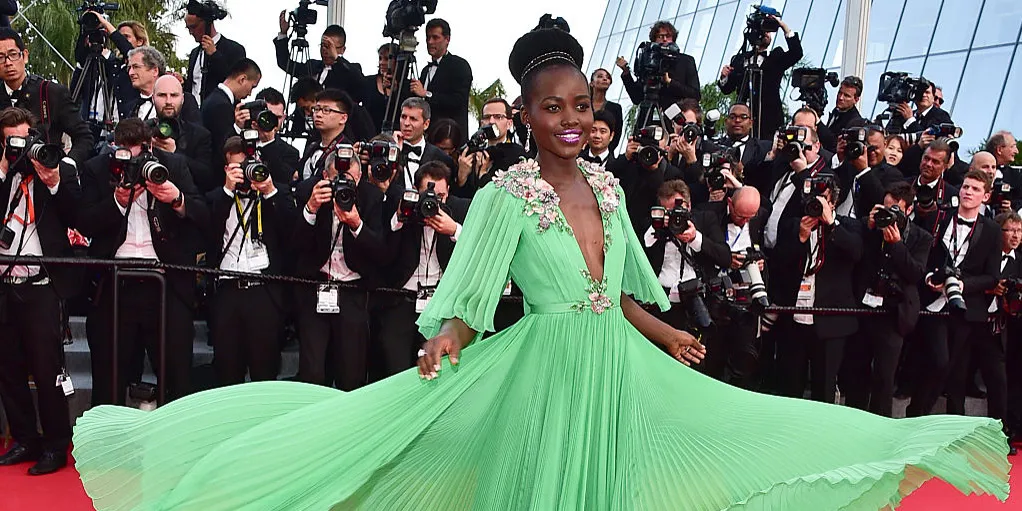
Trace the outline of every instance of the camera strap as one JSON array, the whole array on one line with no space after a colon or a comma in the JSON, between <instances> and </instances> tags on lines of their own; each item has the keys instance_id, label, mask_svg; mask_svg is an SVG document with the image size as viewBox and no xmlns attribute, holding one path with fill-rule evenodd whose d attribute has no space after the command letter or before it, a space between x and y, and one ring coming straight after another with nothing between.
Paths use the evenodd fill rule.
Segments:
<instances>
[{"instance_id":1,"label":"camera strap","mask_svg":"<svg viewBox=\"0 0 1022 511\"><path fill-rule=\"evenodd\" d=\"M7 216L4 221L4 227L13 219L25 226L35 221L35 211L29 188L34 178L34 174L27 174L19 184L9 205ZM25 218L19 217L16 213L16 209L24 196L26 199L26 207Z\"/></svg>"},{"instance_id":2,"label":"camera strap","mask_svg":"<svg viewBox=\"0 0 1022 511\"><path fill-rule=\"evenodd\" d=\"M815 230L817 237L817 242L815 248L811 246L811 235L809 241L810 246L807 250L803 273L805 278L817 274L822 267L825 261L825 239L822 226L818 226Z\"/></svg>"},{"instance_id":3,"label":"camera strap","mask_svg":"<svg viewBox=\"0 0 1022 511\"><path fill-rule=\"evenodd\" d=\"M422 235L422 246L427 247L424 280L427 282L419 282L418 284L420 289L426 287L429 280L429 263L434 253L436 247L438 234L434 229L434 234L431 243L427 244L426 240L425 227L423 227L421 237Z\"/></svg>"},{"instance_id":4,"label":"camera strap","mask_svg":"<svg viewBox=\"0 0 1022 511\"><path fill-rule=\"evenodd\" d=\"M970 228L969 232L959 245L958 240L958 216L956 212L952 220L951 225L953 229L950 242L947 253L950 258L949 265L957 268L957 261L959 256L965 248L970 242L975 232L976 227L980 219L976 219Z\"/></svg>"},{"instance_id":5,"label":"camera strap","mask_svg":"<svg viewBox=\"0 0 1022 511\"><path fill-rule=\"evenodd\" d=\"M234 198L235 200L235 205L239 220L239 226L251 240L261 240L263 233L262 203L262 195L257 193L255 197L250 199L250 203L243 208L239 195L236 193ZM255 215L256 220L255 225L255 229L253 232L251 220L252 215ZM255 205L255 210L250 212L253 202ZM246 221L246 213L247 213L248 221Z\"/></svg>"},{"instance_id":6,"label":"camera strap","mask_svg":"<svg viewBox=\"0 0 1022 511\"><path fill-rule=\"evenodd\" d=\"M217 262L216 267L219 267L226 255L226 251L232 244L240 231L245 228L245 221L244 223L245 214L249 212L252 205L252 201L242 210L240 206L240 201L236 194L235 196L236 206L238 206L238 216L239 220L227 242L221 252L220 261ZM245 236L243 236L239 250L238 260L239 260L243 251Z\"/></svg>"},{"instance_id":7,"label":"camera strap","mask_svg":"<svg viewBox=\"0 0 1022 511\"><path fill-rule=\"evenodd\" d=\"M43 126L42 135L46 137L46 141L49 142L49 138L50 118L49 114L48 81L44 79L40 81L39 90L40 112L40 121Z\"/></svg>"}]
</instances>

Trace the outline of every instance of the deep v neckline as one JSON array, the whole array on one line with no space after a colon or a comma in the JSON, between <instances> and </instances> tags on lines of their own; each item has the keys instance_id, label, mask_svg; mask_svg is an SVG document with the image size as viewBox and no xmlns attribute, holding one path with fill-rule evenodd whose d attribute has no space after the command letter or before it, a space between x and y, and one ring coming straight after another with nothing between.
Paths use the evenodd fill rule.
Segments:
<instances>
[{"instance_id":1,"label":"deep v neckline","mask_svg":"<svg viewBox=\"0 0 1022 511\"><path fill-rule=\"evenodd\" d=\"M603 256L603 260L599 265L599 274L595 273L585 255L581 241L575 234L576 230L570 223L560 203L560 196L551 184L543 178L541 174L537 178L549 186L553 194L558 213L563 219L568 231L574 241L575 251L580 257L585 268L592 280L599 282L604 279L607 247L608 230L607 219L603 212L603 200L601 194L597 192L589 174L582 167L577 167L585 180L588 189L595 199L597 206L597 212L600 219L602 239L600 241L601 248L600 252Z\"/></svg>"}]
</instances>

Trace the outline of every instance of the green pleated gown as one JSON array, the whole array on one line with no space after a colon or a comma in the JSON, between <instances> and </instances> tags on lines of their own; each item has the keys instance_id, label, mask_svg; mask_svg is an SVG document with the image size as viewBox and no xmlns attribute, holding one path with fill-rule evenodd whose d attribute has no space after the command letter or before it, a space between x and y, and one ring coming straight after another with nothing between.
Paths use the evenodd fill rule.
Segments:
<instances>
[{"instance_id":1,"label":"green pleated gown","mask_svg":"<svg viewBox=\"0 0 1022 511\"><path fill-rule=\"evenodd\" d=\"M106 405L88 411L75 427L73 453L86 490L99 510L536 510L547 511L638 510L875 510L893 506L930 477L940 477L962 491L1008 496L1006 444L999 422L987 418L940 416L892 420L845 407L751 393L713 380L677 362L649 342L625 318L619 305L621 293L667 308L668 302L631 228L616 180L600 168L579 162L601 206L605 235L605 277L593 282L579 247L558 206L558 198L531 160L504 172L477 194L448 269L418 325L427 339L436 333L445 318L459 317L477 331L492 330L492 317L509 275L523 290L528 314L512 328L464 348L458 367L445 362L437 380L423 381L414 368L351 393L293 382L251 383L195 394L150 412Z\"/></svg>"}]
</instances>

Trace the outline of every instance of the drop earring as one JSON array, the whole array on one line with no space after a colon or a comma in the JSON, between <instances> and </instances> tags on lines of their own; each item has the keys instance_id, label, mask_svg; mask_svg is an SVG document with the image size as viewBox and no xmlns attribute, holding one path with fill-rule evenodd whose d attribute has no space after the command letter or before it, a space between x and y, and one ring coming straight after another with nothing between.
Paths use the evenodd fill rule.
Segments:
<instances>
[{"instance_id":1,"label":"drop earring","mask_svg":"<svg viewBox=\"0 0 1022 511\"><path fill-rule=\"evenodd\" d=\"M530 143L532 136L531 123L526 123L527 130L527 134L524 143L524 148L526 153L530 153Z\"/></svg>"}]
</instances>

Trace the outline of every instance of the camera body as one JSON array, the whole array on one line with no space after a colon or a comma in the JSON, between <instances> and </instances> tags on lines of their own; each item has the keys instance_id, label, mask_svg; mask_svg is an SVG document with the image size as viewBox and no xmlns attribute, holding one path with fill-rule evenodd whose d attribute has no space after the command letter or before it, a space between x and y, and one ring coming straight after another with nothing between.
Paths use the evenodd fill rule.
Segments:
<instances>
[{"instance_id":1,"label":"camera body","mask_svg":"<svg viewBox=\"0 0 1022 511\"><path fill-rule=\"evenodd\" d=\"M212 22L224 19L228 16L228 12L213 0L189 0L187 7L189 12L194 13L195 16L203 20L207 23L207 35L209 35L208 26Z\"/></svg>"},{"instance_id":2,"label":"camera body","mask_svg":"<svg viewBox=\"0 0 1022 511\"><path fill-rule=\"evenodd\" d=\"M389 180L398 169L400 149L397 145L391 142L383 140L373 140L361 146L362 153L368 157L370 173L376 181L381 182Z\"/></svg>"},{"instance_id":3,"label":"camera body","mask_svg":"<svg viewBox=\"0 0 1022 511\"><path fill-rule=\"evenodd\" d=\"M837 72L828 72L822 68L794 68L792 72L791 86L799 90L801 95L795 100L804 101L807 106L822 115L827 105L828 99L826 87L827 82L833 87L838 87L839 79Z\"/></svg>"},{"instance_id":4,"label":"camera body","mask_svg":"<svg viewBox=\"0 0 1022 511\"><path fill-rule=\"evenodd\" d=\"M894 104L913 102L918 102L921 98L926 89L930 86L930 82L924 78L911 78L907 72L897 72L889 71L881 74L878 96L878 101Z\"/></svg>"},{"instance_id":5,"label":"camera body","mask_svg":"<svg viewBox=\"0 0 1022 511\"><path fill-rule=\"evenodd\" d=\"M639 45L634 63L634 68L637 79L647 87L652 87L658 90L662 85L664 76L681 57L681 50L674 42L662 44L646 40Z\"/></svg>"},{"instance_id":6,"label":"camera body","mask_svg":"<svg viewBox=\"0 0 1022 511\"><path fill-rule=\"evenodd\" d=\"M944 287L944 292L947 296L948 308L951 313L964 313L966 310L966 306L962 292L962 275L960 270L954 266L946 265L935 270L929 280L934 283L943 283Z\"/></svg>"},{"instance_id":7,"label":"camera body","mask_svg":"<svg viewBox=\"0 0 1022 511\"><path fill-rule=\"evenodd\" d=\"M82 5L77 10L82 13L77 22L86 36L90 44L104 45L107 37L96 13L100 16L105 16L108 11L119 11L119 3L94 0L83 0Z\"/></svg>"},{"instance_id":8,"label":"camera body","mask_svg":"<svg viewBox=\"0 0 1022 511\"><path fill-rule=\"evenodd\" d=\"M150 119L145 123L155 138L163 140L170 139L178 139L181 133L179 120L175 118L158 118Z\"/></svg>"},{"instance_id":9,"label":"camera body","mask_svg":"<svg viewBox=\"0 0 1022 511\"><path fill-rule=\"evenodd\" d=\"M289 18L295 25L295 30L297 38L303 38L308 34L308 25L315 25L318 20L318 12L311 8L311 5L328 6L328 0L299 0L299 7L289 12Z\"/></svg>"},{"instance_id":10,"label":"camera body","mask_svg":"<svg viewBox=\"0 0 1022 511\"><path fill-rule=\"evenodd\" d=\"M392 0L387 9L385 25L382 36L401 40L403 32L412 32L425 23L425 15L435 13L437 5L437 0Z\"/></svg>"},{"instance_id":11,"label":"camera body","mask_svg":"<svg viewBox=\"0 0 1022 511\"><path fill-rule=\"evenodd\" d=\"M704 298L712 290L697 276L696 278L681 282L677 285L679 296L689 319L695 327L706 328L714 324Z\"/></svg>"},{"instance_id":12,"label":"camera body","mask_svg":"<svg viewBox=\"0 0 1022 511\"><path fill-rule=\"evenodd\" d=\"M824 209L823 204L816 198L824 197L825 193L833 188L833 179L829 176L816 176L807 178L803 181L802 198L803 209L805 217L818 218L822 217Z\"/></svg>"},{"instance_id":13,"label":"camera body","mask_svg":"<svg viewBox=\"0 0 1022 511\"><path fill-rule=\"evenodd\" d=\"M936 201L938 192L936 188L924 185L915 186L916 194L916 200L915 200L917 207L928 208L932 207Z\"/></svg>"},{"instance_id":14,"label":"camera body","mask_svg":"<svg viewBox=\"0 0 1022 511\"><path fill-rule=\"evenodd\" d=\"M685 122L681 128L681 136L690 144L695 142L698 138L704 134L704 129L699 123L693 122Z\"/></svg>"},{"instance_id":15,"label":"camera body","mask_svg":"<svg viewBox=\"0 0 1022 511\"><path fill-rule=\"evenodd\" d=\"M862 156L867 150L866 144L868 132L866 128L844 128L839 135L839 139L845 141L845 147L843 157L844 161L854 160Z\"/></svg>"},{"instance_id":16,"label":"camera body","mask_svg":"<svg viewBox=\"0 0 1022 511\"><path fill-rule=\"evenodd\" d=\"M905 212L897 205L893 205L879 209L875 212L873 218L876 229L881 230L886 228L892 225L896 225L900 231L904 231L908 223L908 218Z\"/></svg>"},{"instance_id":17,"label":"camera body","mask_svg":"<svg viewBox=\"0 0 1022 511\"><path fill-rule=\"evenodd\" d=\"M704 153L703 157L704 179L708 187L711 191L724 190L727 181L722 172L725 165L729 165L732 169L737 163L737 156L733 148L727 148L718 150L712 153Z\"/></svg>"},{"instance_id":18,"label":"camera body","mask_svg":"<svg viewBox=\"0 0 1022 511\"><path fill-rule=\"evenodd\" d=\"M1012 201L1017 195L1017 190L1013 188L1012 184L1004 181L1003 178L996 178L993 183L989 204L995 207L998 207L1002 201Z\"/></svg>"},{"instance_id":19,"label":"camera body","mask_svg":"<svg viewBox=\"0 0 1022 511\"><path fill-rule=\"evenodd\" d=\"M425 191L421 193L414 189L409 189L404 192L399 209L399 215L402 221L413 220L421 223L427 219L432 218L438 215L441 209L442 205L435 191L435 182L429 182Z\"/></svg>"},{"instance_id":20,"label":"camera body","mask_svg":"<svg viewBox=\"0 0 1022 511\"><path fill-rule=\"evenodd\" d=\"M806 127L798 126L786 126L780 135L785 144L781 152L790 161L798 159L800 153L803 153L812 146L808 143L809 137L809 132Z\"/></svg>"},{"instance_id":21,"label":"camera body","mask_svg":"<svg viewBox=\"0 0 1022 511\"><path fill-rule=\"evenodd\" d=\"M500 136L499 128L494 124L484 124L468 139L463 149L467 149L469 155L470 154L483 151L487 149L490 141L498 139Z\"/></svg>"},{"instance_id":22,"label":"camera body","mask_svg":"<svg viewBox=\"0 0 1022 511\"><path fill-rule=\"evenodd\" d=\"M120 187L130 188L136 185L141 185L147 182L155 184L162 184L168 181L170 177L170 172L146 146L138 156L132 156L130 150L126 148L115 147L111 155L110 170L112 179L117 182Z\"/></svg>"},{"instance_id":23,"label":"camera body","mask_svg":"<svg viewBox=\"0 0 1022 511\"><path fill-rule=\"evenodd\" d=\"M654 125L637 128L633 135L635 141L639 143L640 147L636 152L636 156L641 164L647 168L656 165L660 158L663 152L659 145L664 138L665 134L663 127Z\"/></svg>"},{"instance_id":24,"label":"camera body","mask_svg":"<svg viewBox=\"0 0 1022 511\"><path fill-rule=\"evenodd\" d=\"M654 231L662 235L668 234L674 236L686 231L689 223L692 219L691 211L686 207L681 199L676 199L674 207L669 210L666 208L659 206L652 207L650 211L651 222Z\"/></svg>"},{"instance_id":25,"label":"camera body","mask_svg":"<svg viewBox=\"0 0 1022 511\"><path fill-rule=\"evenodd\" d=\"M1018 277L1011 277L1003 280L1003 284L1006 289L1005 293L1002 297L1002 303L1004 312L1011 316L1016 317L1022 315L1022 278Z\"/></svg>"},{"instance_id":26,"label":"camera body","mask_svg":"<svg viewBox=\"0 0 1022 511\"><path fill-rule=\"evenodd\" d=\"M11 169L26 174L34 169L28 160L35 160L47 168L57 168L60 162L65 155L62 146L55 144L47 144L40 142L40 137L36 136L24 137L12 135L7 137L6 141L5 154Z\"/></svg>"},{"instance_id":27,"label":"camera body","mask_svg":"<svg viewBox=\"0 0 1022 511\"><path fill-rule=\"evenodd\" d=\"M249 125L262 131L268 132L279 126L280 117L268 110L268 106L266 100L255 100L244 104L240 107L249 111L250 116Z\"/></svg>"},{"instance_id":28,"label":"camera body","mask_svg":"<svg viewBox=\"0 0 1022 511\"><path fill-rule=\"evenodd\" d=\"M780 27L778 21L770 16L780 17L780 12L773 8L763 5L755 6L753 12L747 17L744 35L747 42L755 47L760 46L765 40L767 35L776 32Z\"/></svg>"}]
</instances>

